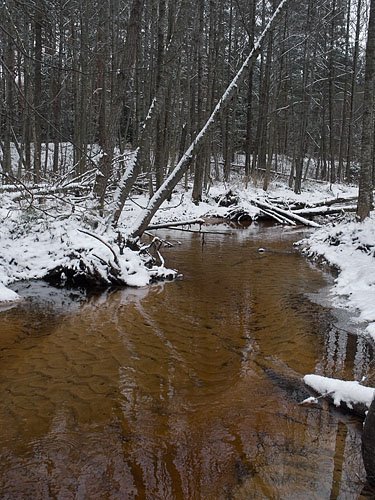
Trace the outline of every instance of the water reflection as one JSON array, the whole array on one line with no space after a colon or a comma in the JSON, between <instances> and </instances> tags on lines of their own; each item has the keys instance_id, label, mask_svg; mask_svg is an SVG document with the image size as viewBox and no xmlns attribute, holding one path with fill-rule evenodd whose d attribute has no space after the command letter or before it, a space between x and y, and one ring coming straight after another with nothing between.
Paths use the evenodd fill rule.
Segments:
<instances>
[{"instance_id":1,"label":"water reflection","mask_svg":"<svg viewBox=\"0 0 375 500\"><path fill-rule=\"evenodd\" d=\"M304 390L298 379L305 373L319 371L327 375L350 373L360 376L367 372L370 355L368 345L349 333L341 334L329 310L306 298L326 285L326 277L293 252L292 242L299 237L292 231L251 229L230 235L205 235L204 246L199 236L165 231L163 237L183 240L183 244L165 252L169 263L184 273L184 280L143 289L114 291L73 302L74 308L68 307L67 297L47 307L48 299L2 313L0 327L1 370L0 385L1 394L0 493L4 498L208 498L359 498L364 483L360 454L360 422L322 405L318 407L299 406ZM260 255L259 246L268 249Z\"/></svg>"}]
</instances>

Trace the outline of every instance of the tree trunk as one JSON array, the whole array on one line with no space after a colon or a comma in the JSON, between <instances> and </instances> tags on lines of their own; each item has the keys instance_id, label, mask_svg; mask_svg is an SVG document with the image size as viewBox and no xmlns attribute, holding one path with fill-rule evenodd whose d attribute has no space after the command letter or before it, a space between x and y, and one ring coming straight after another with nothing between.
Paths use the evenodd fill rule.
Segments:
<instances>
[{"instance_id":1,"label":"tree trunk","mask_svg":"<svg viewBox=\"0 0 375 500\"><path fill-rule=\"evenodd\" d=\"M365 422L362 437L362 452L364 465L369 483L375 486L375 399L374 399L369 409Z\"/></svg>"},{"instance_id":2,"label":"tree trunk","mask_svg":"<svg viewBox=\"0 0 375 500\"><path fill-rule=\"evenodd\" d=\"M353 55L353 62L351 80L350 105L349 106L348 129L347 146L346 166L345 175L346 181L349 182L351 181L351 169L352 147L352 135L354 111L354 106L356 83L357 70L359 49L359 41L361 30L361 10L362 0L358 0L356 22L355 43Z\"/></svg>"},{"instance_id":3,"label":"tree trunk","mask_svg":"<svg viewBox=\"0 0 375 500\"><path fill-rule=\"evenodd\" d=\"M364 90L364 102L365 104L363 114L361 155L361 164L357 213L358 217L362 221L369 215L373 205L373 171L374 117L374 95L375 73L375 0L371 0L366 49L366 60Z\"/></svg>"},{"instance_id":4,"label":"tree trunk","mask_svg":"<svg viewBox=\"0 0 375 500\"><path fill-rule=\"evenodd\" d=\"M38 110L38 113L34 113L33 133L34 151L34 162L33 166L34 170L34 180L38 183L40 179L41 163L41 119L40 115L42 88L42 74L41 70L42 58L42 9L41 11L42 5L41 4L36 4L35 11L34 28L35 38L35 46L34 77L34 109Z\"/></svg>"},{"instance_id":5,"label":"tree trunk","mask_svg":"<svg viewBox=\"0 0 375 500\"><path fill-rule=\"evenodd\" d=\"M156 121L156 137L154 155L154 165L156 185L156 190L160 187L163 181L165 172L165 116L166 110L164 106L160 111ZM166 0L158 0L158 7L157 38L156 74L156 89L160 86L162 75L162 68L165 61L165 44L164 35L165 29L164 28L166 20Z\"/></svg>"},{"instance_id":6,"label":"tree trunk","mask_svg":"<svg viewBox=\"0 0 375 500\"><path fill-rule=\"evenodd\" d=\"M196 36L197 74L197 122L199 128L203 126L204 101L203 98L203 46L204 24L204 0L198 0L198 30ZM194 180L192 198L195 203L202 201L203 180L204 176L205 156L203 152L196 157L194 176Z\"/></svg>"},{"instance_id":7,"label":"tree trunk","mask_svg":"<svg viewBox=\"0 0 375 500\"><path fill-rule=\"evenodd\" d=\"M329 84L328 88L329 108L329 143L330 147L329 151L330 157L330 182L335 184L336 180L335 155L334 134L334 101L335 97L334 82L335 74L334 61L334 57L335 29L336 7L336 0L332 0L331 22L330 31L329 61Z\"/></svg>"},{"instance_id":8,"label":"tree trunk","mask_svg":"<svg viewBox=\"0 0 375 500\"><path fill-rule=\"evenodd\" d=\"M250 175L251 167L251 157L253 149L253 134L252 130L253 116L253 108L252 104L253 96L253 70L251 67L248 77L247 100L246 127L245 154L245 171L246 181L247 183ZM256 0L251 0L249 10L250 15L249 30L249 44L252 49L254 42L255 21L256 5Z\"/></svg>"},{"instance_id":9,"label":"tree trunk","mask_svg":"<svg viewBox=\"0 0 375 500\"><path fill-rule=\"evenodd\" d=\"M342 112L341 121L340 139L337 176L339 181L341 182L343 177L343 166L344 156L345 144L347 144L346 134L347 124L348 99L349 83L348 77L349 69L349 52L350 30L351 8L351 0L348 0L347 5L346 31L345 40L345 78L343 96Z\"/></svg>"},{"instance_id":10,"label":"tree trunk","mask_svg":"<svg viewBox=\"0 0 375 500\"><path fill-rule=\"evenodd\" d=\"M302 76L302 102L300 105L300 111L299 115L300 119L299 124L300 129L295 166L294 192L300 195L302 187L302 181L304 161L306 152L306 138L307 126L310 102L310 96L307 89L308 88L310 64L311 57L308 34L312 20L312 7L313 9L312 1L310 0L308 4L305 29L306 37L304 43L304 52Z\"/></svg>"},{"instance_id":11,"label":"tree trunk","mask_svg":"<svg viewBox=\"0 0 375 500\"><path fill-rule=\"evenodd\" d=\"M154 195L150 201L148 208L141 213L134 227L131 231L130 236L134 238L140 237L146 229L152 218L160 206L170 194L173 188L175 187L189 167L194 156L206 138L209 131L214 125L216 120L220 113L230 102L237 91L238 86L242 83L246 73L255 62L262 48L265 39L281 15L288 4L288 0L282 0L269 21L256 44L227 88L207 121L201 130L187 150L173 171L160 188Z\"/></svg>"}]
</instances>

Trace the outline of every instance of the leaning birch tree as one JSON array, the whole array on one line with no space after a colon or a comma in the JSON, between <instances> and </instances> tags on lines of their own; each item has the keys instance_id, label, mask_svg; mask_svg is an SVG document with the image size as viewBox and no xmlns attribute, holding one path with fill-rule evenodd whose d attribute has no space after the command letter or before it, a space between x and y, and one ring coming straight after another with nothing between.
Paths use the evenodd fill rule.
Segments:
<instances>
[{"instance_id":1,"label":"leaning birch tree","mask_svg":"<svg viewBox=\"0 0 375 500\"><path fill-rule=\"evenodd\" d=\"M209 131L211 130L220 114L228 105L235 94L239 86L243 81L248 70L250 70L260 53L267 36L281 16L290 1L291 0L281 0L281 1L266 26L237 73L228 86L215 107L207 121L183 155L171 173L166 179L150 200L147 208L143 210L128 233L130 239L135 239L141 237L155 214L161 205L170 195L175 186L176 186L190 166L193 158L209 135ZM119 214L117 214L116 221L119 217Z\"/></svg>"},{"instance_id":2,"label":"leaning birch tree","mask_svg":"<svg viewBox=\"0 0 375 500\"><path fill-rule=\"evenodd\" d=\"M108 225L116 226L120 217L125 203L136 180L142 171L141 159L142 155L142 150L152 134L152 128L164 105L167 91L168 82L170 81L173 69L173 63L162 64L161 71L155 95L151 103L139 134L139 144L134 153L133 158L127 167L121 178L114 194L113 203L113 209L108 220ZM186 16L190 7L190 0L182 0L178 11L174 29L170 39L168 43L164 57L164 61L175 61L182 40L185 35Z\"/></svg>"}]
</instances>

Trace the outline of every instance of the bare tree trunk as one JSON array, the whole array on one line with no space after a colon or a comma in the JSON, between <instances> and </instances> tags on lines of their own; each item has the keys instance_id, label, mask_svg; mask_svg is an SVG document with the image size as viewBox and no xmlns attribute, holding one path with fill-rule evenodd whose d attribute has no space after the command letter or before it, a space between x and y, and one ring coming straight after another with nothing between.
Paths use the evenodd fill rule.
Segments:
<instances>
[{"instance_id":1,"label":"bare tree trunk","mask_svg":"<svg viewBox=\"0 0 375 500\"><path fill-rule=\"evenodd\" d=\"M156 121L156 137L154 155L154 164L156 184L156 190L160 187L164 179L165 159L165 116L166 110L164 106L160 111ZM164 27L166 20L166 0L158 0L158 7L157 38L156 76L156 89L160 86L163 65L165 60L165 45L164 34L165 30Z\"/></svg>"},{"instance_id":2,"label":"bare tree trunk","mask_svg":"<svg viewBox=\"0 0 375 500\"><path fill-rule=\"evenodd\" d=\"M202 127L203 123L203 114L204 110L203 95L203 45L204 23L204 0L198 0L198 30L196 38L197 68L197 117L198 127ZM192 198L195 203L199 203L202 199L205 155L201 152L197 157L195 163L194 180Z\"/></svg>"},{"instance_id":3,"label":"bare tree trunk","mask_svg":"<svg viewBox=\"0 0 375 500\"><path fill-rule=\"evenodd\" d=\"M245 171L246 181L247 183L250 175L251 167L251 157L253 149L253 135L252 131L253 115L253 108L252 104L253 94L253 70L251 67L248 77L247 100L246 127L245 154ZM256 8L256 0L251 0L250 5L249 39L249 44L251 48L254 43L255 18Z\"/></svg>"},{"instance_id":4,"label":"bare tree trunk","mask_svg":"<svg viewBox=\"0 0 375 500\"><path fill-rule=\"evenodd\" d=\"M294 192L298 194L301 193L302 185L303 168L306 151L306 135L308 118L310 101L310 97L307 90L309 79L310 51L309 44L309 38L307 35L309 31L312 18L312 1L309 1L307 13L305 29L306 37L304 43L304 52L302 82L302 102L300 105L299 138L295 166L296 167L295 171Z\"/></svg>"},{"instance_id":5,"label":"bare tree trunk","mask_svg":"<svg viewBox=\"0 0 375 500\"><path fill-rule=\"evenodd\" d=\"M358 0L357 9L356 22L355 43L353 55L353 62L351 80L350 107L349 105L348 132L347 145L346 168L345 175L347 183L351 181L351 170L352 148L352 133L354 117L354 106L356 83L357 70L359 49L359 43L361 28L361 12L362 0Z\"/></svg>"},{"instance_id":6,"label":"bare tree trunk","mask_svg":"<svg viewBox=\"0 0 375 500\"><path fill-rule=\"evenodd\" d=\"M5 53L5 63L8 70L4 79L5 93L5 106L4 113L5 117L3 141L2 145L3 155L2 164L4 172L10 174L12 169L11 152L12 129L13 111L13 88L14 68L14 54L11 37L7 36L6 38ZM1 129L1 122L0 127Z\"/></svg>"},{"instance_id":7,"label":"bare tree trunk","mask_svg":"<svg viewBox=\"0 0 375 500\"><path fill-rule=\"evenodd\" d=\"M375 420L375 399L374 399L369 409L365 422L362 437L362 450L364 466L366 471L368 481L373 485L375 485Z\"/></svg>"},{"instance_id":8,"label":"bare tree trunk","mask_svg":"<svg viewBox=\"0 0 375 500\"><path fill-rule=\"evenodd\" d=\"M269 118L269 107L270 87L271 69L273 46L273 34L271 29L268 35L268 39L267 52L265 64L265 72L264 79L262 83L262 103L260 112L262 117L262 122L260 133L260 139L258 155L258 168L267 169L267 164L266 160L268 145L268 130L269 126L268 122ZM265 183L262 187L267 189Z\"/></svg>"},{"instance_id":9,"label":"bare tree trunk","mask_svg":"<svg viewBox=\"0 0 375 500\"><path fill-rule=\"evenodd\" d=\"M348 96L349 86L348 71L349 73L349 48L350 30L351 8L351 0L348 0L347 5L346 33L345 38L345 78L343 96L342 113L341 122L340 139L337 176L339 181L341 181L343 176L344 150L347 143L346 131L347 127Z\"/></svg>"},{"instance_id":10,"label":"bare tree trunk","mask_svg":"<svg viewBox=\"0 0 375 500\"><path fill-rule=\"evenodd\" d=\"M34 178L37 183L40 179L41 163L41 119L40 115L42 87L42 75L41 71L42 55L42 21L43 17L41 7L42 9L42 2L36 4L35 11L34 27L35 37L35 50L34 73L34 108L40 112L38 113L34 113L33 133L34 151Z\"/></svg>"},{"instance_id":11,"label":"bare tree trunk","mask_svg":"<svg viewBox=\"0 0 375 500\"><path fill-rule=\"evenodd\" d=\"M329 86L328 90L329 102L329 139L330 147L329 151L330 155L330 182L335 184L336 178L334 138L334 97L335 99L334 84L335 72L333 54L334 48L336 8L336 0L332 0L331 23L330 31L329 64Z\"/></svg>"},{"instance_id":12,"label":"bare tree trunk","mask_svg":"<svg viewBox=\"0 0 375 500\"><path fill-rule=\"evenodd\" d=\"M256 135L253 147L253 154L251 172L253 174L255 174L255 170L259 167L259 158L261 146L262 131L264 127L264 120L265 118L261 109L264 105L264 87L263 85L265 69L264 54L261 54L260 66L259 73L259 83L260 93L258 111L257 125L256 130ZM264 29L265 23L265 18L266 4L265 0L262 0L262 8L261 21L262 29Z\"/></svg>"},{"instance_id":13,"label":"bare tree trunk","mask_svg":"<svg viewBox=\"0 0 375 500\"><path fill-rule=\"evenodd\" d=\"M366 60L364 90L364 102L365 104L363 114L361 157L361 165L359 187L359 193L357 211L357 215L361 221L368 217L373 206L373 156L374 134L374 107L375 61L375 0L371 0L366 49Z\"/></svg>"}]
</instances>

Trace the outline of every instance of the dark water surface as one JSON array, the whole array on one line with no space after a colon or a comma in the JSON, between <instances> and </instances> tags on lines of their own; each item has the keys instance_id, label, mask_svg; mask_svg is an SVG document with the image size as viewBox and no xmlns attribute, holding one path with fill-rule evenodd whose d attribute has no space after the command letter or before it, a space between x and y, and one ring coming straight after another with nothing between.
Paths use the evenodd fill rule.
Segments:
<instances>
[{"instance_id":1,"label":"dark water surface","mask_svg":"<svg viewBox=\"0 0 375 500\"><path fill-rule=\"evenodd\" d=\"M307 396L298 379L307 372L358 379L368 371L370 356L369 347L334 318L330 311L311 299L317 292L321 299L331 279L294 252L291 244L303 235L283 228L252 228L229 235L198 235L174 231L163 231L163 236L183 243L163 252L168 264L184 273L184 279L137 290L116 291L86 300L45 287L32 289L29 294L34 298L11 310L0 313L0 427L0 498L57 499L239 499L266 498L299 499L360 498L364 480L360 451L361 420L343 415L323 403L315 408L297 404ZM259 254L259 246L269 250Z\"/></svg>"}]
</instances>

